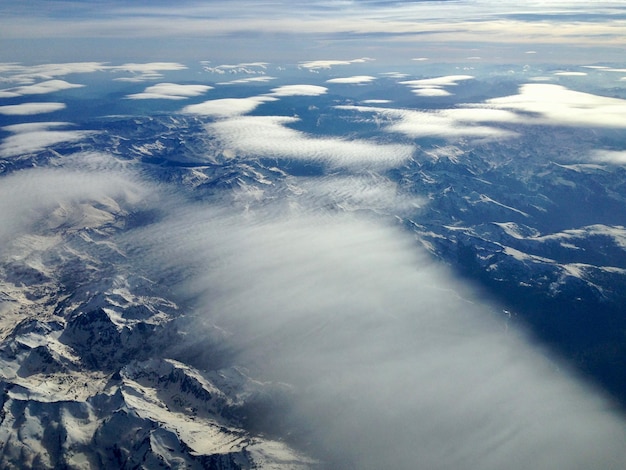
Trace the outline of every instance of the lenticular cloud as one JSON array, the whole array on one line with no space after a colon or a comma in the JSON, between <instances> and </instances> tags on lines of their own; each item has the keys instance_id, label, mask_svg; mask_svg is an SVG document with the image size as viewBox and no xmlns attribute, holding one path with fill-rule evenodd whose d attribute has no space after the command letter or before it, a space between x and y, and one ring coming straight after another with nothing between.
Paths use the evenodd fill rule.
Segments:
<instances>
[{"instance_id":1,"label":"lenticular cloud","mask_svg":"<svg viewBox=\"0 0 626 470\"><path fill-rule=\"evenodd\" d=\"M288 96L318 96L327 93L327 88L321 86L302 84L298 85L286 85L270 90L272 91L271 96L285 97Z\"/></svg>"},{"instance_id":2,"label":"lenticular cloud","mask_svg":"<svg viewBox=\"0 0 626 470\"><path fill-rule=\"evenodd\" d=\"M17 124L4 127L3 129L13 134L4 139L0 145L0 156L5 157L11 157L39 151L56 144L78 142L93 134L91 131L67 130L59 129L70 125L68 123L58 122L45 122L41 123L33 123Z\"/></svg>"},{"instance_id":3,"label":"lenticular cloud","mask_svg":"<svg viewBox=\"0 0 626 470\"><path fill-rule=\"evenodd\" d=\"M520 94L487 100L487 105L496 108L526 113L535 113L537 117L529 116L524 120L531 123L536 122L572 126L583 126L617 128L626 128L626 100L570 90L560 85L548 84L527 84L520 87Z\"/></svg>"},{"instance_id":4,"label":"lenticular cloud","mask_svg":"<svg viewBox=\"0 0 626 470\"><path fill-rule=\"evenodd\" d=\"M51 102L32 102L30 103L24 103L16 105L12 105L0 106L0 114L9 115L28 115L43 114L58 111L66 108L65 103Z\"/></svg>"},{"instance_id":5,"label":"lenticular cloud","mask_svg":"<svg viewBox=\"0 0 626 470\"><path fill-rule=\"evenodd\" d=\"M130 99L160 99L179 100L201 95L214 87L203 85L185 85L170 83L160 83L146 88L143 93L131 94L126 97Z\"/></svg>"},{"instance_id":6,"label":"lenticular cloud","mask_svg":"<svg viewBox=\"0 0 626 470\"><path fill-rule=\"evenodd\" d=\"M209 124L207 128L210 133L218 138L222 145L229 153L250 156L326 162L334 166L346 167L363 165L370 166L389 166L396 165L410 158L413 152L413 146L398 144L382 144L361 140L350 140L322 137L312 137L302 132L286 127L290 124L298 122L298 118L279 116L242 116Z\"/></svg>"},{"instance_id":7,"label":"lenticular cloud","mask_svg":"<svg viewBox=\"0 0 626 470\"><path fill-rule=\"evenodd\" d=\"M246 114L253 111L264 102L273 101L278 99L267 96L258 96L260 97L238 98L229 98L210 100L198 104L186 106L182 111L183 113L218 118L229 118Z\"/></svg>"}]
</instances>

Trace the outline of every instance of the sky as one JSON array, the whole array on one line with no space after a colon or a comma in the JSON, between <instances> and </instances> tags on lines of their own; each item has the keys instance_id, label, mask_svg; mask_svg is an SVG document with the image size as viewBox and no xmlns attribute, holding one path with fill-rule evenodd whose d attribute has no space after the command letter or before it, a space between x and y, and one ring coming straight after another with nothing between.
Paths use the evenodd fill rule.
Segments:
<instances>
[{"instance_id":1,"label":"sky","mask_svg":"<svg viewBox=\"0 0 626 470\"><path fill-rule=\"evenodd\" d=\"M140 56L147 60L196 60L200 56L220 61L246 61L261 60L293 62L323 58L372 57L379 61L406 60L436 51L439 60L457 60L477 56L502 63L534 59L555 62L565 60L576 62L600 57L604 60L619 60L625 44L626 6L618 1L593 1L593 11L589 11L589 2L574 0L516 2L508 0L388 1L285 1L261 2L238 0L228 2L210 1L153 2L89 1L51 1L37 0L26 2L7 0L0 5L0 59L5 61L38 62L49 60L128 60ZM528 51L539 53L538 57L529 57Z\"/></svg>"}]
</instances>

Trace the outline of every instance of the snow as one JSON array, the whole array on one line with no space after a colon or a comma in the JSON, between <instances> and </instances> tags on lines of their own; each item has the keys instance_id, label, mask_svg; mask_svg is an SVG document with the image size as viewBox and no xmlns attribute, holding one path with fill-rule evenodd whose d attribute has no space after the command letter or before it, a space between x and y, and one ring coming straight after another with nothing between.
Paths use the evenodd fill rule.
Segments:
<instances>
[{"instance_id":1,"label":"snow","mask_svg":"<svg viewBox=\"0 0 626 470\"><path fill-rule=\"evenodd\" d=\"M523 262L542 263L555 263L555 261L551 259L533 255L531 255L510 247L504 247L504 252L505 254L514 258L519 261Z\"/></svg>"},{"instance_id":2,"label":"snow","mask_svg":"<svg viewBox=\"0 0 626 470\"><path fill-rule=\"evenodd\" d=\"M517 213L525 217L530 217L528 214L515 208L501 203L483 194L482 193L479 197L480 202L488 203L492 203L499 206Z\"/></svg>"}]
</instances>

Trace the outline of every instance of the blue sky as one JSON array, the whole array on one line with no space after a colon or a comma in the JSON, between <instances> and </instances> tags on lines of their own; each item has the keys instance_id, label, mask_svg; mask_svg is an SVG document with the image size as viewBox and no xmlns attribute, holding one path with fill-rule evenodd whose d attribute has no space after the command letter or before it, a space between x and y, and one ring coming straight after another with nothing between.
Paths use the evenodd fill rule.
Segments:
<instances>
[{"instance_id":1,"label":"blue sky","mask_svg":"<svg viewBox=\"0 0 626 470\"><path fill-rule=\"evenodd\" d=\"M542 61L587 62L591 59L613 61L621 58L626 41L626 5L622 2L585 2L577 0L520 2L483 0L467 1L341 1L319 0L310 2L281 0L270 2L236 0L228 2L206 1L157 2L85 1L29 1L6 0L0 6L0 60L38 62L50 60L130 60L134 58L180 60L211 57L217 60L265 60L291 62L321 58L370 57L390 62L406 60L425 52L438 55L441 60L455 60L478 55L484 60L503 62L529 61L523 53L531 49L543 52Z\"/></svg>"}]
</instances>

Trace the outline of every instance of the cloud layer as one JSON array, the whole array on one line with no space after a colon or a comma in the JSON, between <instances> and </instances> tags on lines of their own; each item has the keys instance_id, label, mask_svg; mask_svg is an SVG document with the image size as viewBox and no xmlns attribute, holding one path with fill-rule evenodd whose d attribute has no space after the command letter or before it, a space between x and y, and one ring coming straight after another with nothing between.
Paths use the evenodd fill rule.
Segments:
<instances>
[{"instance_id":1,"label":"cloud layer","mask_svg":"<svg viewBox=\"0 0 626 470\"><path fill-rule=\"evenodd\" d=\"M17 97L27 95L45 94L63 90L83 87L85 85L69 83L69 82L63 80L50 80L31 85L27 85L23 86L0 90L0 98L6 98Z\"/></svg>"},{"instance_id":2,"label":"cloud layer","mask_svg":"<svg viewBox=\"0 0 626 470\"><path fill-rule=\"evenodd\" d=\"M9 115L28 115L43 114L61 110L66 108L65 103L53 102L32 102L30 103L24 103L16 105L10 105L0 106L0 114Z\"/></svg>"},{"instance_id":3,"label":"cloud layer","mask_svg":"<svg viewBox=\"0 0 626 470\"><path fill-rule=\"evenodd\" d=\"M499 122L516 122L520 119L515 113L503 110L491 109L456 108L430 111L357 106L347 105L349 106L337 106L338 109L369 113L383 119L383 130L390 132L403 134L412 138L431 137L448 138L452 139L466 137L482 140L500 139L516 136L514 132L497 127ZM485 125L489 123L495 124L491 126Z\"/></svg>"},{"instance_id":4,"label":"cloud layer","mask_svg":"<svg viewBox=\"0 0 626 470\"><path fill-rule=\"evenodd\" d=\"M303 68L313 70L359 62L364 59L345 60L365 51L382 59L392 56L414 57L416 42L423 46L428 57L476 55L476 44L488 44L497 48L499 53L510 53L512 44L519 49L509 56L518 61L528 60L527 49L546 45L559 46L593 59L598 46L618 57L617 52L623 45L623 13L618 2L600 1L583 5L576 0L558 2L558 9L546 3L534 2L526 3L521 13L518 4L509 1L443 2L436 4L425 1L403 2L301 2L278 2L262 3L245 0L234 0L225 5L214 2L183 1L173 5L136 4L128 5L112 2L99 5L82 4L76 11L41 0L36 0L27 11L17 0L10 0L0 10L1 28L5 37L17 44L25 39L42 38L48 39L75 38L108 45L108 52L126 53L119 45L128 45L136 54L137 43L154 55L163 51L201 56L210 52L221 60L246 61L262 52L300 61ZM322 46L331 43L341 56L313 61ZM593 22L585 16L584 11L594 11ZM223 51L225 36L231 47ZM453 43L452 47L440 47L446 43Z\"/></svg>"},{"instance_id":5,"label":"cloud layer","mask_svg":"<svg viewBox=\"0 0 626 470\"><path fill-rule=\"evenodd\" d=\"M327 88L322 86L303 84L296 84L294 85L285 85L280 87L274 88L271 91L270 96L284 97L291 96L319 96L327 93Z\"/></svg>"},{"instance_id":6,"label":"cloud layer","mask_svg":"<svg viewBox=\"0 0 626 470\"><path fill-rule=\"evenodd\" d=\"M5 126L3 129L13 134L5 138L0 145L0 157L12 157L37 152L43 150L49 146L55 145L61 143L66 143L77 142L86 138L94 132L89 131L69 130L58 130L61 128L69 126L71 124L60 122L45 122L41 123L37 123L17 124L9 126Z\"/></svg>"},{"instance_id":7,"label":"cloud layer","mask_svg":"<svg viewBox=\"0 0 626 470\"><path fill-rule=\"evenodd\" d=\"M260 379L289 384L291 391L288 401L270 412L279 428L332 468L386 468L413 469L417 467L441 469L617 468L624 458L625 424L612 413L607 402L546 359L520 335L508 330L488 313L488 308L417 251L416 242L395 228L360 216L311 211L291 205L289 209L268 208L234 216L232 208L180 208L172 219L137 236L156 244L155 266L164 270L179 265L193 274L177 287L179 294L194 301L200 314L193 334L214 338L216 349Z\"/></svg>"},{"instance_id":8,"label":"cloud layer","mask_svg":"<svg viewBox=\"0 0 626 470\"><path fill-rule=\"evenodd\" d=\"M142 93L127 95L127 98L132 99L157 99L180 100L204 94L213 87L205 85L185 85L170 83L161 83L147 87Z\"/></svg>"},{"instance_id":9,"label":"cloud layer","mask_svg":"<svg viewBox=\"0 0 626 470\"><path fill-rule=\"evenodd\" d=\"M445 76L433 78L404 81L400 82L411 87L413 93L419 96L449 96L453 94L444 88L457 86L460 82L476 78L469 75L451 75L449 76Z\"/></svg>"},{"instance_id":10,"label":"cloud layer","mask_svg":"<svg viewBox=\"0 0 626 470\"><path fill-rule=\"evenodd\" d=\"M48 229L58 226L76 225L79 229L90 225L90 217L101 217L97 210L86 210L82 204L97 204L116 205L110 199L135 203L147 195L147 187L138 181L137 177L119 172L101 169L97 172L65 168L25 170L0 177L0 216L2 220L0 227L0 252L5 252L22 236L36 236L42 227L48 236Z\"/></svg>"},{"instance_id":11,"label":"cloud layer","mask_svg":"<svg viewBox=\"0 0 626 470\"><path fill-rule=\"evenodd\" d=\"M413 152L413 146L398 144L379 144L362 140L351 140L323 137L313 137L287 126L298 122L298 118L279 116L242 116L236 118L220 121L207 125L208 131L219 140L227 152L232 155L257 156L261 157L325 162L334 166L349 167L361 166L382 167L395 166L410 158Z\"/></svg>"},{"instance_id":12,"label":"cloud layer","mask_svg":"<svg viewBox=\"0 0 626 470\"><path fill-rule=\"evenodd\" d=\"M222 118L233 117L249 113L265 102L277 100L276 98L265 96L241 98L228 98L204 101L205 102L184 107L182 111L183 113L200 115L217 118Z\"/></svg>"},{"instance_id":13,"label":"cloud layer","mask_svg":"<svg viewBox=\"0 0 626 470\"><path fill-rule=\"evenodd\" d=\"M614 128L626 128L626 100L607 97L571 90L559 85L549 84L526 84L521 87L519 94L487 100L487 105L494 108L530 114L523 119L523 121L536 123L572 126L584 126Z\"/></svg>"},{"instance_id":14,"label":"cloud layer","mask_svg":"<svg viewBox=\"0 0 626 470\"><path fill-rule=\"evenodd\" d=\"M358 84L369 83L375 80L376 77L364 75L357 76L345 77L330 79L326 81L327 83L344 84Z\"/></svg>"}]
</instances>

